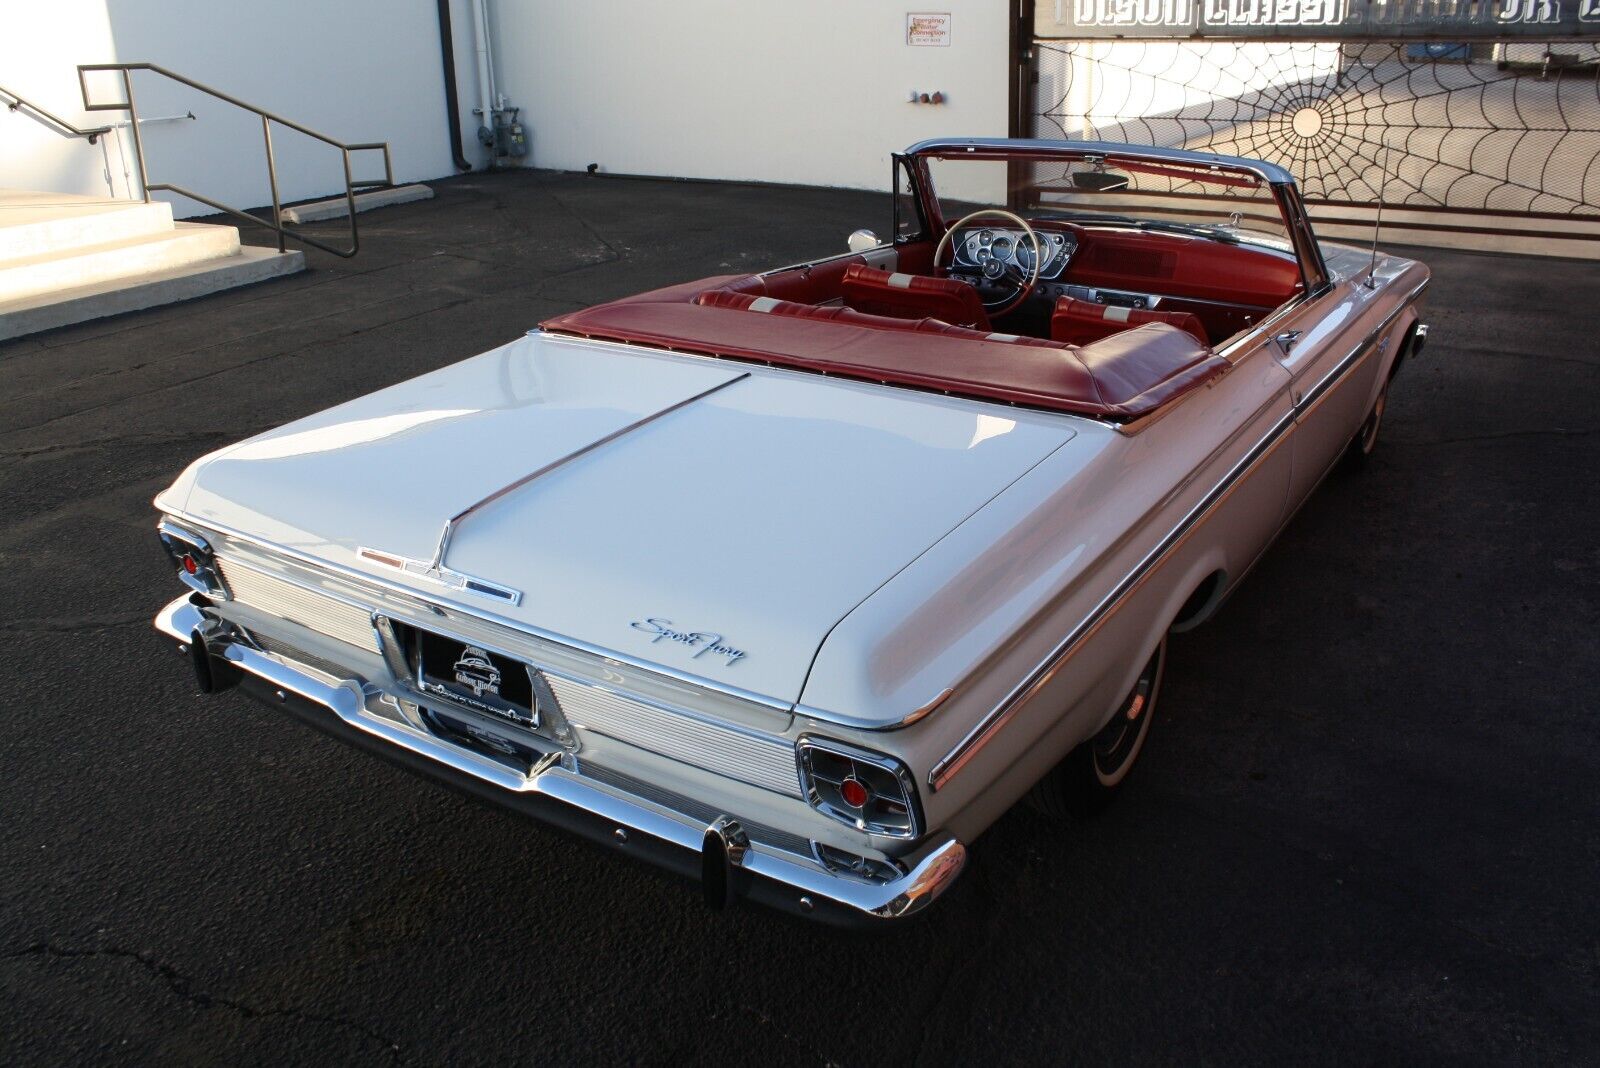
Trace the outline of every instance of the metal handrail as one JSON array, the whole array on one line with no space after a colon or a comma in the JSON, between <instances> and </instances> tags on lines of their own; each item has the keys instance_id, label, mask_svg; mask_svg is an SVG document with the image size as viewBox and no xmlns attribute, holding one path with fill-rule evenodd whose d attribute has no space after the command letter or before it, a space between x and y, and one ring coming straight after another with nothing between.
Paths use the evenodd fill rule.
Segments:
<instances>
[{"instance_id":1,"label":"metal handrail","mask_svg":"<svg viewBox=\"0 0 1600 1068\"><path fill-rule=\"evenodd\" d=\"M392 165L388 142L346 143L241 100L226 93L153 63L122 63L86 64L76 67L85 111L128 111L144 202L151 202L151 191L170 191L245 221L272 229L277 233L279 252L285 251L288 238L344 258L354 257L360 249L354 196L357 188L393 186ZM155 73L259 116L261 121L274 216L270 221L211 199L172 183L149 183L131 76L136 69ZM350 248L341 249L299 233L291 233L284 228L271 129L272 122L337 148L342 155L350 235ZM90 104L86 73L101 71L120 71L125 93L125 102ZM350 154L355 151L382 151L385 175L382 180L353 180Z\"/></svg>"},{"instance_id":2,"label":"metal handrail","mask_svg":"<svg viewBox=\"0 0 1600 1068\"><path fill-rule=\"evenodd\" d=\"M7 89L0 87L0 97L9 98L6 102L8 109L14 112L24 108L36 117L57 128L68 136L85 137L90 144L95 144L100 136L110 131L113 127L105 126L88 129L80 128L36 104Z\"/></svg>"}]
</instances>

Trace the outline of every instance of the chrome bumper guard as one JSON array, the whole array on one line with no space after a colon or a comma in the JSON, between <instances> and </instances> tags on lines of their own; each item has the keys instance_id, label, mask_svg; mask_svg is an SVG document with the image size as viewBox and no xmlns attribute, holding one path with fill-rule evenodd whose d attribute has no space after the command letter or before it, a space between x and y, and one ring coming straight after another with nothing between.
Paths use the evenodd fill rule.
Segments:
<instances>
[{"instance_id":1,"label":"chrome bumper guard","mask_svg":"<svg viewBox=\"0 0 1600 1068\"><path fill-rule=\"evenodd\" d=\"M903 859L904 874L884 882L871 881L806 862L756 842L729 849L730 828L737 834L736 816L721 817L710 826L585 776L575 758L553 751L526 772L432 734L396 716L394 698L373 687L331 677L252 647L203 609L191 594L171 602L155 617L154 627L189 652L203 691L221 687L223 675L235 673L243 690L346 742L414 772L706 883L708 899L740 897L804 917L849 926L873 925L910 916L922 910L952 884L965 864L966 847L949 834L935 835L918 851Z\"/></svg>"}]
</instances>

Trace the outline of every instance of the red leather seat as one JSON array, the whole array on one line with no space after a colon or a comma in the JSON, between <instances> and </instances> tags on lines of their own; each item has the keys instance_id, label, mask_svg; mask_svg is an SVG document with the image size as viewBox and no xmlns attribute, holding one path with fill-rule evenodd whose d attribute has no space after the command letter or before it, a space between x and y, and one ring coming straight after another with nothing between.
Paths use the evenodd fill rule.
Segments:
<instances>
[{"instance_id":1,"label":"red leather seat","mask_svg":"<svg viewBox=\"0 0 1600 1068\"><path fill-rule=\"evenodd\" d=\"M819 319L836 319L842 314L848 314L848 309L837 305L827 306L811 305L757 294L722 288L702 291L693 301L700 306L752 311L760 313Z\"/></svg>"},{"instance_id":2,"label":"red leather seat","mask_svg":"<svg viewBox=\"0 0 1600 1068\"><path fill-rule=\"evenodd\" d=\"M725 290L726 277L702 281L695 299L685 300L689 285L662 292L655 300L635 298L566 313L541 324L543 331L648 345L978 398L1117 419L1138 418L1227 372L1229 363L1185 331L1161 322L1120 331L1092 345L1081 347L1036 338L966 329L933 319L911 320L878 316L837 306L815 305Z\"/></svg>"},{"instance_id":3,"label":"red leather seat","mask_svg":"<svg viewBox=\"0 0 1600 1068\"><path fill-rule=\"evenodd\" d=\"M1199 318L1188 312L1130 308L1096 303L1064 296L1058 299L1051 320L1051 336L1053 340L1078 345L1085 345L1130 328L1150 323L1164 323L1188 332L1203 345L1209 345L1209 339Z\"/></svg>"},{"instance_id":4,"label":"red leather seat","mask_svg":"<svg viewBox=\"0 0 1600 1068\"><path fill-rule=\"evenodd\" d=\"M936 318L950 324L987 330L989 322L979 294L972 286L956 280L878 270L861 264L852 264L842 278L842 296L846 306L859 312L904 319Z\"/></svg>"},{"instance_id":5,"label":"red leather seat","mask_svg":"<svg viewBox=\"0 0 1600 1068\"><path fill-rule=\"evenodd\" d=\"M883 330L918 331L975 340L1060 349L1066 347L1057 341L958 326L933 317L914 319L891 317L856 311L840 305L811 305L738 291L718 288L701 292L693 302L701 306L817 320L830 320Z\"/></svg>"}]
</instances>

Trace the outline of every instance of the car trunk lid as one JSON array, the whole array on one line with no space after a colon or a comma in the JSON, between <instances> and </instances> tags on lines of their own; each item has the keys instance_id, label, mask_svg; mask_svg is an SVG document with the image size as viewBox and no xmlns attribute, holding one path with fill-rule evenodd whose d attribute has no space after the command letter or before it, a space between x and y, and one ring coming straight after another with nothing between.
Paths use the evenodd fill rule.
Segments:
<instances>
[{"instance_id":1,"label":"car trunk lid","mask_svg":"<svg viewBox=\"0 0 1600 1068\"><path fill-rule=\"evenodd\" d=\"M817 649L834 625L877 588L1072 435L1070 419L908 391L547 335L536 335L259 436L200 460L159 502L194 518L599 648L786 702L797 699ZM447 520L459 516L443 558L444 569L517 593L516 604L387 567L369 552L425 563L434 559Z\"/></svg>"}]
</instances>

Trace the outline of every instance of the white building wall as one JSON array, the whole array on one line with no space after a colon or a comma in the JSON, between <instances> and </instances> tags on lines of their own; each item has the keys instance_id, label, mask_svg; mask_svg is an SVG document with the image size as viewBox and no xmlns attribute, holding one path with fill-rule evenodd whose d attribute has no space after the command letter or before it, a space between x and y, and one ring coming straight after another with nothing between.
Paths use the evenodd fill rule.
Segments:
<instances>
[{"instance_id":1,"label":"white building wall","mask_svg":"<svg viewBox=\"0 0 1600 1068\"><path fill-rule=\"evenodd\" d=\"M578 170L593 162L610 172L884 188L890 179L889 155L914 142L932 136L1004 136L1008 128L1008 5L1001 0L944 0L926 7L871 0L814 0L801 4L756 0L675 0L669 4L642 0L493 0L498 90L523 109L534 166ZM916 47L906 44L906 14L926 10L951 14L948 47ZM948 103L937 106L908 103L910 89L943 91Z\"/></svg>"},{"instance_id":2,"label":"white building wall","mask_svg":"<svg viewBox=\"0 0 1600 1068\"><path fill-rule=\"evenodd\" d=\"M455 174L448 143L436 7L421 0L401 4L386 0L277 0L250 4L219 0L52 0L9 5L0 37L0 84L83 127L125 120L121 112L83 112L76 77L77 63L142 60L160 64L343 141L389 141L397 182ZM258 118L148 73L134 74L141 116L147 119L193 111L195 119L143 127L152 179L175 182L233 206L253 207L271 203ZM94 145L61 136L23 113L0 108L0 187L118 196L138 195L131 143L125 130ZM282 128L273 129L284 201L343 192L342 166L337 151ZM469 3L455 0L456 56L465 112L471 105L474 73ZM113 74L90 84L96 100L120 99L121 86ZM381 160L357 158L357 177L381 177ZM162 194L181 216L206 213L201 205ZM468 121L463 121L469 160L480 161Z\"/></svg>"},{"instance_id":3,"label":"white building wall","mask_svg":"<svg viewBox=\"0 0 1600 1068\"><path fill-rule=\"evenodd\" d=\"M613 172L881 188L889 181L889 154L923 138L941 135L1003 135L1007 128L1007 10L1001 0L946 0L932 7L951 14L948 47L914 47L906 44L907 7L874 0L820 0L800 5L767 2L603 0L489 0L498 91L522 110L534 167L580 169L593 162ZM261 0L52 0L13 5L0 38L0 84L84 127L126 120L123 112L84 112L74 69L79 62L155 62L345 141L389 141L399 183L456 174L448 144L436 7L425 0ZM258 118L148 73L134 74L137 98L145 120L193 112L194 121L149 122L143 127L151 175L242 208L271 203ZM137 197L132 141L125 128L94 145L61 135L23 113L0 108L0 187ZM342 169L335 150L275 127L281 198L286 202L342 192ZM477 75L473 36L473 0L451 0L465 157L480 167L486 156L476 139ZM103 74L90 84L96 100L120 99L117 76ZM181 217L209 211L195 202L160 193ZM908 103L911 89L945 94L942 106ZM358 178L381 175L376 156L356 162Z\"/></svg>"}]
</instances>

